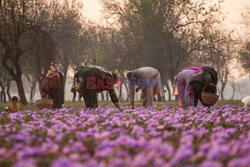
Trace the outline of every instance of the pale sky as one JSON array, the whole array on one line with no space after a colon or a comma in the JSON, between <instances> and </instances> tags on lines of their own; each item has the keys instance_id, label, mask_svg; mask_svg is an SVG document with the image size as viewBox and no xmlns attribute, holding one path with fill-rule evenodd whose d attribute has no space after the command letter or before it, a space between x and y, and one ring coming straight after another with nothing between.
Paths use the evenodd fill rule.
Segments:
<instances>
[{"instance_id":1,"label":"pale sky","mask_svg":"<svg viewBox=\"0 0 250 167\"><path fill-rule=\"evenodd\" d=\"M99 4L99 0L81 0L83 4L83 12L84 16L85 16L91 20L97 23L99 23L101 20L102 15L101 13L102 7L100 2Z\"/></svg>"},{"instance_id":2,"label":"pale sky","mask_svg":"<svg viewBox=\"0 0 250 167\"><path fill-rule=\"evenodd\" d=\"M224 5L223 3L224 8L223 10L227 18L226 19L226 25L228 26L232 26L233 28L237 28L241 19L241 13L246 11L246 6L249 6L250 8L250 0L224 0Z\"/></svg>"},{"instance_id":3,"label":"pale sky","mask_svg":"<svg viewBox=\"0 0 250 167\"><path fill-rule=\"evenodd\" d=\"M238 25L238 21L239 23L241 17L241 13L245 10L246 5L250 6L250 0L224 0L223 7L223 11L227 17L224 25L225 25L226 28L233 29L238 29L238 31L240 30ZM93 21L100 24L102 15L101 13L102 7L100 2L98 1L100 0L81 0L84 6L83 9L83 14L88 18ZM213 0L216 1L218 0Z\"/></svg>"}]
</instances>

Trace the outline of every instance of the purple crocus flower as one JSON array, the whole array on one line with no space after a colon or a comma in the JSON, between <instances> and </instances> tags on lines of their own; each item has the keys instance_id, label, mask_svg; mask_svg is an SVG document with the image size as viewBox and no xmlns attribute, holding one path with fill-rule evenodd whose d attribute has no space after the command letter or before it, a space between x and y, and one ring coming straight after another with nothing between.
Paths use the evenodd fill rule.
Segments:
<instances>
[{"instance_id":1,"label":"purple crocus flower","mask_svg":"<svg viewBox=\"0 0 250 167\"><path fill-rule=\"evenodd\" d=\"M114 151L113 148L104 148L106 149L97 150L95 156L96 157L104 158L107 157L112 156Z\"/></svg>"},{"instance_id":2,"label":"purple crocus flower","mask_svg":"<svg viewBox=\"0 0 250 167\"><path fill-rule=\"evenodd\" d=\"M51 167L80 167L83 166L79 163L74 162L66 158L62 157L58 159L51 164Z\"/></svg>"},{"instance_id":3,"label":"purple crocus flower","mask_svg":"<svg viewBox=\"0 0 250 167\"><path fill-rule=\"evenodd\" d=\"M240 158L236 158L230 161L228 165L230 167L248 167L250 163L249 155L250 156L249 154L244 157Z\"/></svg>"},{"instance_id":4,"label":"purple crocus flower","mask_svg":"<svg viewBox=\"0 0 250 167\"><path fill-rule=\"evenodd\" d=\"M14 167L36 167L35 161L32 159L24 159L26 160L21 160L17 161L14 165Z\"/></svg>"},{"instance_id":5,"label":"purple crocus flower","mask_svg":"<svg viewBox=\"0 0 250 167\"><path fill-rule=\"evenodd\" d=\"M223 164L219 162L211 161L207 161L203 162L200 166L201 167L223 167Z\"/></svg>"}]
</instances>

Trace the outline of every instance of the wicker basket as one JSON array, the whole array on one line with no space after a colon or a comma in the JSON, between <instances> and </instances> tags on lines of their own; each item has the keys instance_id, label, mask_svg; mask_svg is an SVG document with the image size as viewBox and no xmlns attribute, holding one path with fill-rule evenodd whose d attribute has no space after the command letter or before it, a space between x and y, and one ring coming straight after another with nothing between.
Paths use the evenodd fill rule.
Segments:
<instances>
[{"instance_id":1,"label":"wicker basket","mask_svg":"<svg viewBox=\"0 0 250 167\"><path fill-rule=\"evenodd\" d=\"M207 86L211 86L211 85L216 87L218 91L218 87L215 86L217 85L211 84L208 85L203 88L203 90L201 96L202 100L204 105L211 106L215 105L215 104L218 100L219 99L219 95L218 95L214 93L204 92L204 90ZM216 92L219 93L219 91Z\"/></svg>"},{"instance_id":2,"label":"wicker basket","mask_svg":"<svg viewBox=\"0 0 250 167\"><path fill-rule=\"evenodd\" d=\"M39 110L46 109L52 109L53 105L53 100L51 99L42 99L40 100L36 100L36 105Z\"/></svg>"}]
</instances>

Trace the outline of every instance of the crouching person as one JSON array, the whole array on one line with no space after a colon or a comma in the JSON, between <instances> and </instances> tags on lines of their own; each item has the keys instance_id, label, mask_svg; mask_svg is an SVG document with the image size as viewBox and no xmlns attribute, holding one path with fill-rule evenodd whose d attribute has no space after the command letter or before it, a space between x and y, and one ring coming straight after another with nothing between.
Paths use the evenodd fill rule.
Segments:
<instances>
[{"instance_id":1,"label":"crouching person","mask_svg":"<svg viewBox=\"0 0 250 167\"><path fill-rule=\"evenodd\" d=\"M84 66L77 68L74 77L74 81L78 83L80 96L83 96L85 103L86 107L89 108L94 108L98 107L97 94L105 90L107 90L109 93L111 100L118 109L121 110L120 105L118 99L114 90L114 86L117 82L117 75L114 73L108 71L102 67L98 66Z\"/></svg>"},{"instance_id":2,"label":"crouching person","mask_svg":"<svg viewBox=\"0 0 250 167\"><path fill-rule=\"evenodd\" d=\"M42 98L45 99L52 99L53 101L53 108L62 108L62 104L64 103L63 92L63 88L62 84L63 78L62 73L56 70L54 70L49 72L43 82L42 91Z\"/></svg>"},{"instance_id":3,"label":"crouching person","mask_svg":"<svg viewBox=\"0 0 250 167\"><path fill-rule=\"evenodd\" d=\"M198 104L198 100L200 100L203 105L205 105L201 97L201 94L204 87L209 84L212 83L216 86L218 80L217 75L217 73L215 69L211 67L206 66L201 68L196 67L192 67L186 68L179 72L175 78L174 85L174 90L173 94L178 96L178 103L179 107L197 106ZM208 92L212 93L216 93L216 89Z\"/></svg>"},{"instance_id":4,"label":"crouching person","mask_svg":"<svg viewBox=\"0 0 250 167\"><path fill-rule=\"evenodd\" d=\"M197 106L198 104L198 100L200 100L203 105L206 106L208 106L207 105L203 103L203 101L201 97L202 91L204 87L210 84L212 84L216 86L218 81L217 72L214 68L207 66L205 66L201 68L202 71L194 75L193 76L189 84L194 93L194 106ZM215 86L214 89L207 90L207 92L214 93L218 92L217 91Z\"/></svg>"}]
</instances>

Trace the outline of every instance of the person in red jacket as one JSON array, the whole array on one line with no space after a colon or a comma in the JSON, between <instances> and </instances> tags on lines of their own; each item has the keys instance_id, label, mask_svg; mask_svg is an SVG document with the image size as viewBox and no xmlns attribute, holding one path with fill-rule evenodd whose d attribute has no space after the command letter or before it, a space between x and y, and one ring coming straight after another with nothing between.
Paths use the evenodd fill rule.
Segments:
<instances>
[{"instance_id":1,"label":"person in red jacket","mask_svg":"<svg viewBox=\"0 0 250 167\"><path fill-rule=\"evenodd\" d=\"M42 91L42 98L44 99L48 98L53 100L53 108L62 108L62 104L64 103L63 92L63 87L62 83L63 79L63 76L61 72L57 70L54 70L49 72L43 82Z\"/></svg>"}]
</instances>

